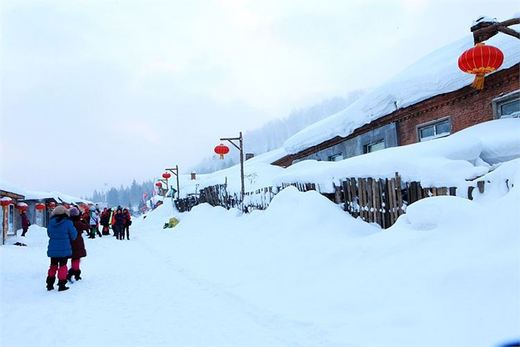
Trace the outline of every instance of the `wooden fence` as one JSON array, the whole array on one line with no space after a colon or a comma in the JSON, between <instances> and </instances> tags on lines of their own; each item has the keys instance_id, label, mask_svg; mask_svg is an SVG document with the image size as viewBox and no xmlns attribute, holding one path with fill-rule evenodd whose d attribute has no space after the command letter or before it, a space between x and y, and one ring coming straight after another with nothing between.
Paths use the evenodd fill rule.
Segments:
<instances>
[{"instance_id":1,"label":"wooden fence","mask_svg":"<svg viewBox=\"0 0 520 347\"><path fill-rule=\"evenodd\" d=\"M379 224L383 228L387 228L394 224L398 217L405 213L407 206L425 197L443 195L456 195L456 188L452 187L449 188L445 187L438 188L434 187L422 188L419 182L407 182L403 183L400 176L396 173L395 177L388 179L360 178L348 178L342 182L341 186L335 186L335 198L337 203L344 203L344 210L348 212L354 217L359 217L367 222Z\"/></svg>"},{"instance_id":2,"label":"wooden fence","mask_svg":"<svg viewBox=\"0 0 520 347\"><path fill-rule=\"evenodd\" d=\"M334 186L334 193L320 193L338 204L343 204L344 209L354 217L358 217L369 223L376 223L385 229L393 225L400 215L404 214L407 206L421 199L432 196L449 195L456 195L456 187L431 187L423 188L419 182L402 182L401 177L396 173L394 177L382 179L366 178L357 178L353 177L344 179L339 186ZM245 192L243 204L238 194L228 194L226 184L207 187L192 195L182 199L175 200L175 205L180 212L184 212L201 203L208 203L213 206L221 206L227 209L238 207L247 213L256 210L263 210L267 208L276 194L287 187L292 186L303 192L314 190L320 191L320 186L313 183L288 183L275 187L267 187L253 191Z\"/></svg>"},{"instance_id":3,"label":"wooden fence","mask_svg":"<svg viewBox=\"0 0 520 347\"><path fill-rule=\"evenodd\" d=\"M244 193L244 203L241 207L240 197L238 193L228 194L226 184L217 185L206 187L197 194L192 194L184 198L175 200L176 208L181 212L189 211L195 206L202 203L208 203L213 206L220 206L228 209L238 207L243 208L244 212L250 212L254 210L265 210L269 205L271 201L277 193L289 186L293 186L303 192L311 190L316 190L316 184L312 183L293 183L289 184L283 184L277 187L266 187Z\"/></svg>"}]
</instances>

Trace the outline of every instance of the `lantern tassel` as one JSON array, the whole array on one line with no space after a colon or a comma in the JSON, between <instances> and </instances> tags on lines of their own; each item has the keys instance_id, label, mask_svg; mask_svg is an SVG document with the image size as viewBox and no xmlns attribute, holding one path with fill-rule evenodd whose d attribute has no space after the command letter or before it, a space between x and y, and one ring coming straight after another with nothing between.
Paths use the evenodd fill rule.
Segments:
<instances>
[{"instance_id":1,"label":"lantern tassel","mask_svg":"<svg viewBox=\"0 0 520 347\"><path fill-rule=\"evenodd\" d=\"M222 154L220 154L220 159L223 160L224 159L224 155Z\"/></svg>"},{"instance_id":2,"label":"lantern tassel","mask_svg":"<svg viewBox=\"0 0 520 347\"><path fill-rule=\"evenodd\" d=\"M483 74L477 74L475 77L473 84L472 83L473 88L480 90L484 89L484 85L485 75Z\"/></svg>"}]
</instances>

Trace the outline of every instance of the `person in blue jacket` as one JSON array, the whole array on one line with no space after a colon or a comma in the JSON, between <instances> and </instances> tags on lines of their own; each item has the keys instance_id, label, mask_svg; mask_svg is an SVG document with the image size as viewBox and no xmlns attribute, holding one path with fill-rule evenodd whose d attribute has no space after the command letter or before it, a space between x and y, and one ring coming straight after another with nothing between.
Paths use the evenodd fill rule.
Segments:
<instances>
[{"instance_id":1,"label":"person in blue jacket","mask_svg":"<svg viewBox=\"0 0 520 347\"><path fill-rule=\"evenodd\" d=\"M70 288L66 287L67 279L67 259L72 256L72 252L71 241L77 239L77 231L68 216L69 212L64 206L59 205L52 211L50 220L47 228L47 232L49 239L47 254L50 259L50 265L47 278L47 290L53 290L56 276L58 272L58 291L63 291Z\"/></svg>"}]
</instances>

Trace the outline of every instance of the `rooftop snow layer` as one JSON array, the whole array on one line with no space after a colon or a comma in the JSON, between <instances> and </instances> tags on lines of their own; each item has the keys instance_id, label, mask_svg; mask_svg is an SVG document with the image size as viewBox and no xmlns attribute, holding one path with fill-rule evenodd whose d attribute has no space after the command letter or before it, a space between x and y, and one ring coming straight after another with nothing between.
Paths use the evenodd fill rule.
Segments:
<instances>
[{"instance_id":1,"label":"rooftop snow layer","mask_svg":"<svg viewBox=\"0 0 520 347\"><path fill-rule=\"evenodd\" d=\"M394 111L417 103L433 96L454 91L464 87L472 83L474 76L460 71L457 64L460 54L473 46L473 38L469 36L433 52L407 68L399 74L371 92L366 94L347 108L304 129L289 138L284 144L284 149L289 153L295 153L338 136L345 137L349 135L356 129ZM520 46L517 39L507 35L500 34L488 40L489 44L500 48L504 54L504 62L499 70L508 68L520 62ZM517 31L519 26L515 26Z\"/></svg>"},{"instance_id":2,"label":"rooftop snow layer","mask_svg":"<svg viewBox=\"0 0 520 347\"><path fill-rule=\"evenodd\" d=\"M338 184L346 177L361 177L390 178L398 171L404 181L420 181L423 186L448 187L460 187L462 190L468 181L485 174L501 163L520 158L520 119L507 118L489 121L468 128L444 138L403 146L389 148L379 151L342 160L337 162L304 160L285 169L280 167L266 164L260 157L245 162L245 191L249 192L271 186L280 186L284 183L317 183L321 192L334 192L333 183ZM197 192L204 187L227 182L227 190L231 193L238 193L240 189L240 169L237 165L227 169L204 175L197 175L197 179L192 181L185 175L181 175L181 196Z\"/></svg>"}]
</instances>

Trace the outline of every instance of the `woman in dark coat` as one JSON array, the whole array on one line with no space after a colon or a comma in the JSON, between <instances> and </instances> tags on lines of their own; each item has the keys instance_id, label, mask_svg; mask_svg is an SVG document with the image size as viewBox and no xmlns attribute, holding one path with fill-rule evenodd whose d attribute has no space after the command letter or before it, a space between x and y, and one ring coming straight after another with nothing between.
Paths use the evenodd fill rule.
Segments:
<instances>
[{"instance_id":1,"label":"woman in dark coat","mask_svg":"<svg viewBox=\"0 0 520 347\"><path fill-rule=\"evenodd\" d=\"M21 218L21 223L23 231L21 236L25 237L25 235L27 232L30 225L30 223L25 210L22 210L20 214Z\"/></svg>"},{"instance_id":2,"label":"woman in dark coat","mask_svg":"<svg viewBox=\"0 0 520 347\"><path fill-rule=\"evenodd\" d=\"M84 240L82 236L82 231L89 233L89 225L81 220L81 214L78 208L72 207L69 211L70 218L73 222L74 226L78 233L76 240L71 241L72 253L71 267L68 272L67 279L71 282L74 275L75 280L81 280L80 258L85 257L87 255L85 247Z\"/></svg>"},{"instance_id":3,"label":"woman in dark coat","mask_svg":"<svg viewBox=\"0 0 520 347\"><path fill-rule=\"evenodd\" d=\"M117 239L124 240L124 229L126 218L122 211L122 210L119 206L116 211L115 218L115 225L114 225L117 231Z\"/></svg>"},{"instance_id":4,"label":"woman in dark coat","mask_svg":"<svg viewBox=\"0 0 520 347\"><path fill-rule=\"evenodd\" d=\"M47 254L50 259L50 265L46 282L47 282L47 290L53 290L56 276L58 272L58 291L63 291L69 289L66 285L67 281L67 259L72 256L72 252L71 241L77 239L77 232L73 224L68 215L69 211L63 206L59 205L52 211L50 220L47 228L47 232L49 239Z\"/></svg>"}]
</instances>

